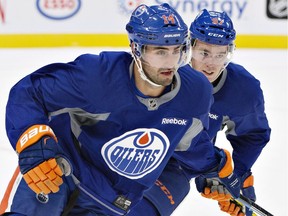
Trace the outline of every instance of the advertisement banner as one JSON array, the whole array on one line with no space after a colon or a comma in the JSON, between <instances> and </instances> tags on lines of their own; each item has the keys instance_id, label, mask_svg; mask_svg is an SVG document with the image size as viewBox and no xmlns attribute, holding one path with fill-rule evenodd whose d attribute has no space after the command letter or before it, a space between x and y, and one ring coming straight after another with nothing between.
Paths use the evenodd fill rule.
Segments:
<instances>
[{"instance_id":1,"label":"advertisement banner","mask_svg":"<svg viewBox=\"0 0 288 216\"><path fill-rule=\"evenodd\" d=\"M116 40L122 45L128 41L123 42L126 33L125 26L129 19L131 13L138 5L143 4L149 5L167 3L176 9L182 16L188 26L198 13L204 8L209 10L224 11L230 16L234 23L239 39L250 38L253 40L260 37L270 39L276 38L279 43L287 43L287 0L191 0L108 0L103 1L87 0L0 0L0 42L0 47L5 47L4 41L8 47L9 38L14 40L15 47L21 39L19 46L23 42L27 43L35 37L41 36L39 44L42 44L41 38L46 38L48 47L52 36L59 35L58 43L54 41L55 46L60 45L66 36L71 41L75 40L74 45L83 45L83 42L77 44L77 39L81 41L84 37L88 37L86 41L88 47L89 44L88 39L92 41L99 37ZM116 41L112 41L112 46L117 45ZM91 45L99 45L91 43ZM285 44L280 45L285 47Z\"/></svg>"}]
</instances>

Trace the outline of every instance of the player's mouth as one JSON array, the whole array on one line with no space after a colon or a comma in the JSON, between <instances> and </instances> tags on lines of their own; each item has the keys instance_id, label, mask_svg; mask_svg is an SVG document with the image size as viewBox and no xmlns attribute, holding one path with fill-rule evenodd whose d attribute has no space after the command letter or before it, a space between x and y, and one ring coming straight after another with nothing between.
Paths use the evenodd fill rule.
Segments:
<instances>
[{"instance_id":1,"label":"player's mouth","mask_svg":"<svg viewBox=\"0 0 288 216\"><path fill-rule=\"evenodd\" d=\"M202 69L202 73L207 76L211 76L215 73L213 71L211 72L210 70L210 72L203 70Z\"/></svg>"},{"instance_id":2,"label":"player's mouth","mask_svg":"<svg viewBox=\"0 0 288 216\"><path fill-rule=\"evenodd\" d=\"M174 75L174 71L170 70L165 70L167 71L161 71L160 74L167 77L169 76L173 76Z\"/></svg>"}]
</instances>

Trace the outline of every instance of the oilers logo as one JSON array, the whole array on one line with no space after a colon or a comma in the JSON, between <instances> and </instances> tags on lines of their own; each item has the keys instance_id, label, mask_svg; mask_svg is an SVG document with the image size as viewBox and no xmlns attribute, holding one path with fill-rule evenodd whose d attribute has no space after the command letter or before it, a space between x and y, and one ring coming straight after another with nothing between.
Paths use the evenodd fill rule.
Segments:
<instances>
[{"instance_id":1,"label":"oilers logo","mask_svg":"<svg viewBox=\"0 0 288 216\"><path fill-rule=\"evenodd\" d=\"M101 153L106 163L110 169L116 172L121 175L131 179L137 179L143 177L157 168L165 156L168 150L170 143L167 137L164 133L159 130L155 129L150 129L142 128L140 129L136 129L132 131L127 132L119 137L113 139L106 143L101 149Z\"/></svg>"}]
</instances>

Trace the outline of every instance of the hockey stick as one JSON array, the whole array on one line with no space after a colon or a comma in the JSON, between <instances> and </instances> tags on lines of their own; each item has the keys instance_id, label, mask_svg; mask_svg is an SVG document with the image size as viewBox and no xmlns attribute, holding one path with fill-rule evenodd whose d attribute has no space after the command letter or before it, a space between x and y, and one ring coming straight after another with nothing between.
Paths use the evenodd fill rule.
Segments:
<instances>
[{"instance_id":1,"label":"hockey stick","mask_svg":"<svg viewBox=\"0 0 288 216\"><path fill-rule=\"evenodd\" d=\"M257 204L251 200L245 197L241 194L240 193L240 197L236 199L235 200L241 203L245 206L250 209L254 212L258 214L256 215L263 216L272 216L274 215L270 213Z\"/></svg>"}]
</instances>

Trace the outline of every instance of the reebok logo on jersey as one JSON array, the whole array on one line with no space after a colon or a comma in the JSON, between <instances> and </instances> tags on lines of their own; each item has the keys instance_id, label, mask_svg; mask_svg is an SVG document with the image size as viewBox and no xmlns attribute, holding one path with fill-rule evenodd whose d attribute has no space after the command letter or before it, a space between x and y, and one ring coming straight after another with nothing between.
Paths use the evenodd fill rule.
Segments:
<instances>
[{"instance_id":1,"label":"reebok logo on jersey","mask_svg":"<svg viewBox=\"0 0 288 216\"><path fill-rule=\"evenodd\" d=\"M119 137L117 137L104 144L101 150L102 156L109 168L114 171L121 175L131 179L137 179L142 177L146 175L154 170L159 166L166 154L169 148L170 143L166 135L159 130L155 129L140 128L142 129L137 129L127 132Z\"/></svg>"},{"instance_id":2,"label":"reebok logo on jersey","mask_svg":"<svg viewBox=\"0 0 288 216\"><path fill-rule=\"evenodd\" d=\"M183 119L171 118L163 118L162 121L161 125L162 124L170 124L181 125L185 125L187 124L187 120Z\"/></svg>"},{"instance_id":3,"label":"reebok logo on jersey","mask_svg":"<svg viewBox=\"0 0 288 216\"><path fill-rule=\"evenodd\" d=\"M217 120L219 116L215 114L209 113L209 118L216 120Z\"/></svg>"}]
</instances>

